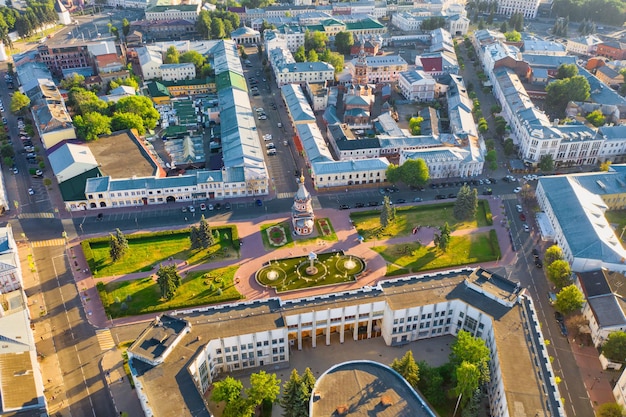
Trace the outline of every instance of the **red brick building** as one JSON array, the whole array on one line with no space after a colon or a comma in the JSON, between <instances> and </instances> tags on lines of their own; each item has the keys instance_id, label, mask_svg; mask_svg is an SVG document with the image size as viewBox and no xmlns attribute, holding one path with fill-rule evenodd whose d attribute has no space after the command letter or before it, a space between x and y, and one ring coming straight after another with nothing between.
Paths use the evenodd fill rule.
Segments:
<instances>
[{"instance_id":1,"label":"red brick building","mask_svg":"<svg viewBox=\"0 0 626 417\"><path fill-rule=\"evenodd\" d=\"M611 40L598 45L596 53L597 55L602 56L609 58L613 60L621 60L626 59L626 44L616 41Z\"/></svg>"}]
</instances>

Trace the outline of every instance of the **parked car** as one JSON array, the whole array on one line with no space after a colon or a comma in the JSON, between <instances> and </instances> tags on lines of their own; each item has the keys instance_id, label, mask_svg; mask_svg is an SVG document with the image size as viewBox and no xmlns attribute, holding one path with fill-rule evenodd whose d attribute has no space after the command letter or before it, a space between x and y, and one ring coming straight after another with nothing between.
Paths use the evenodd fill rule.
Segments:
<instances>
[{"instance_id":1,"label":"parked car","mask_svg":"<svg viewBox=\"0 0 626 417\"><path fill-rule=\"evenodd\" d=\"M554 314L555 320L559 323L560 323L564 322L564 318L563 314L558 311L555 311Z\"/></svg>"},{"instance_id":2,"label":"parked car","mask_svg":"<svg viewBox=\"0 0 626 417\"><path fill-rule=\"evenodd\" d=\"M542 262L539 258L535 258L534 261L535 266L540 269L543 267L543 263Z\"/></svg>"},{"instance_id":3,"label":"parked car","mask_svg":"<svg viewBox=\"0 0 626 417\"><path fill-rule=\"evenodd\" d=\"M567 337L568 337L568 331L566 326L564 322L559 322L559 325L562 336Z\"/></svg>"},{"instance_id":4,"label":"parked car","mask_svg":"<svg viewBox=\"0 0 626 417\"><path fill-rule=\"evenodd\" d=\"M449 193L447 196L447 198L452 199L457 197L457 194L453 193Z\"/></svg>"},{"instance_id":5,"label":"parked car","mask_svg":"<svg viewBox=\"0 0 626 417\"><path fill-rule=\"evenodd\" d=\"M401 198L402 199L397 199L395 202L395 204L401 204L406 203L406 200Z\"/></svg>"},{"instance_id":6,"label":"parked car","mask_svg":"<svg viewBox=\"0 0 626 417\"><path fill-rule=\"evenodd\" d=\"M221 210L222 206L221 203L216 203L214 207L216 211L217 210Z\"/></svg>"},{"instance_id":7,"label":"parked car","mask_svg":"<svg viewBox=\"0 0 626 417\"><path fill-rule=\"evenodd\" d=\"M33 188L29 188L28 191L29 195L33 195L35 194L35 190Z\"/></svg>"},{"instance_id":8,"label":"parked car","mask_svg":"<svg viewBox=\"0 0 626 417\"><path fill-rule=\"evenodd\" d=\"M202 211L206 211L206 204L202 203L201 205L200 203L200 210Z\"/></svg>"},{"instance_id":9,"label":"parked car","mask_svg":"<svg viewBox=\"0 0 626 417\"><path fill-rule=\"evenodd\" d=\"M213 211L214 210L214 206L212 204L208 204L208 209L209 211Z\"/></svg>"},{"instance_id":10,"label":"parked car","mask_svg":"<svg viewBox=\"0 0 626 417\"><path fill-rule=\"evenodd\" d=\"M538 249L534 248L533 247L532 253L534 258L539 258L539 253Z\"/></svg>"},{"instance_id":11,"label":"parked car","mask_svg":"<svg viewBox=\"0 0 626 417\"><path fill-rule=\"evenodd\" d=\"M195 211L195 207L191 205L188 208L189 212L194 213Z\"/></svg>"},{"instance_id":12,"label":"parked car","mask_svg":"<svg viewBox=\"0 0 626 417\"><path fill-rule=\"evenodd\" d=\"M446 199L446 196L441 194L439 194L435 196L435 199L440 200Z\"/></svg>"},{"instance_id":13,"label":"parked car","mask_svg":"<svg viewBox=\"0 0 626 417\"><path fill-rule=\"evenodd\" d=\"M524 231L526 232L530 232L530 228L529 228L528 224L523 224Z\"/></svg>"},{"instance_id":14,"label":"parked car","mask_svg":"<svg viewBox=\"0 0 626 417\"><path fill-rule=\"evenodd\" d=\"M516 209L518 213L522 213L523 209L523 207L522 206L518 204L517 206L516 204Z\"/></svg>"},{"instance_id":15,"label":"parked car","mask_svg":"<svg viewBox=\"0 0 626 417\"><path fill-rule=\"evenodd\" d=\"M340 211L341 210L345 210L350 209L350 206L346 204L343 204L339 206Z\"/></svg>"},{"instance_id":16,"label":"parked car","mask_svg":"<svg viewBox=\"0 0 626 417\"><path fill-rule=\"evenodd\" d=\"M370 201L368 204L369 206L374 207L378 206L380 204L376 201Z\"/></svg>"},{"instance_id":17,"label":"parked car","mask_svg":"<svg viewBox=\"0 0 626 417\"><path fill-rule=\"evenodd\" d=\"M423 198L417 197L413 199L413 202L421 202L424 200L422 199Z\"/></svg>"},{"instance_id":18,"label":"parked car","mask_svg":"<svg viewBox=\"0 0 626 417\"><path fill-rule=\"evenodd\" d=\"M520 220L524 222L525 220L526 222L526 217L524 213L521 213L519 216Z\"/></svg>"},{"instance_id":19,"label":"parked car","mask_svg":"<svg viewBox=\"0 0 626 417\"><path fill-rule=\"evenodd\" d=\"M518 193L520 192L522 188L521 187L517 187L512 191L517 194Z\"/></svg>"},{"instance_id":20,"label":"parked car","mask_svg":"<svg viewBox=\"0 0 626 417\"><path fill-rule=\"evenodd\" d=\"M359 202L355 204L355 208L361 208L365 207L365 204L361 202Z\"/></svg>"}]
</instances>

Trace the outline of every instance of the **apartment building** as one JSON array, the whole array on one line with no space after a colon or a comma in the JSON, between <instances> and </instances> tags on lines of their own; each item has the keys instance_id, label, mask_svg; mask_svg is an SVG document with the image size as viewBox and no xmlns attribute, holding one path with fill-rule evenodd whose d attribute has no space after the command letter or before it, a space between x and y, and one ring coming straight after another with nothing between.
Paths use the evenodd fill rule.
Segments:
<instances>
[{"instance_id":1,"label":"apartment building","mask_svg":"<svg viewBox=\"0 0 626 417\"><path fill-rule=\"evenodd\" d=\"M86 69L92 73L94 68L95 63L87 45L65 46L54 47L44 44L37 46L38 60L44 63L54 77L63 78L63 70L72 69Z\"/></svg>"},{"instance_id":2,"label":"apartment building","mask_svg":"<svg viewBox=\"0 0 626 417\"><path fill-rule=\"evenodd\" d=\"M398 87L405 98L411 101L429 101L435 99L436 83L435 79L421 70L411 70L409 71L401 72L398 81Z\"/></svg>"},{"instance_id":3,"label":"apartment building","mask_svg":"<svg viewBox=\"0 0 626 417\"><path fill-rule=\"evenodd\" d=\"M192 22L196 21L201 9L201 3L195 4L175 4L163 5L159 4L147 8L145 12L145 17L147 21L172 20L187 20Z\"/></svg>"},{"instance_id":4,"label":"apartment building","mask_svg":"<svg viewBox=\"0 0 626 417\"><path fill-rule=\"evenodd\" d=\"M521 14L525 19L533 19L537 17L537 14L540 3L540 0L501 0L498 4L497 14L501 14L503 15L510 16L517 13Z\"/></svg>"},{"instance_id":5,"label":"apartment building","mask_svg":"<svg viewBox=\"0 0 626 417\"><path fill-rule=\"evenodd\" d=\"M196 69L194 63L178 63L174 64L162 64L160 67L161 77L163 81L175 81L195 79L196 77Z\"/></svg>"}]
</instances>

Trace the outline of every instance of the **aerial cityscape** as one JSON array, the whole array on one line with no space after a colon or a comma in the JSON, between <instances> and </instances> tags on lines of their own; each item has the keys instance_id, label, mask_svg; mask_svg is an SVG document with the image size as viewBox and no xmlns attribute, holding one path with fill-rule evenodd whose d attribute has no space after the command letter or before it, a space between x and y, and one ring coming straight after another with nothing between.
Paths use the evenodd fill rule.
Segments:
<instances>
[{"instance_id":1,"label":"aerial cityscape","mask_svg":"<svg viewBox=\"0 0 626 417\"><path fill-rule=\"evenodd\" d=\"M626 5L618 0L384 1L164 0L10 0L0 4L0 259L0 416L291 417L354 416L433 417L626 417L626 116Z\"/></svg>"}]
</instances>

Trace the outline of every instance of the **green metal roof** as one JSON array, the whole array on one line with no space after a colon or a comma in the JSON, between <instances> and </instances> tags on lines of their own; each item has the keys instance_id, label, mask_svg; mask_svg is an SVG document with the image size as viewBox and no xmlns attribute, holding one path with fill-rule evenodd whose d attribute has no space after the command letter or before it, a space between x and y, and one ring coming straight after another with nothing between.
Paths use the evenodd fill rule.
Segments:
<instances>
[{"instance_id":1,"label":"green metal roof","mask_svg":"<svg viewBox=\"0 0 626 417\"><path fill-rule=\"evenodd\" d=\"M152 82L148 83L148 90L151 97L169 97L170 95L169 91L167 89L162 83L156 82Z\"/></svg>"},{"instance_id":2,"label":"green metal roof","mask_svg":"<svg viewBox=\"0 0 626 417\"><path fill-rule=\"evenodd\" d=\"M346 22L346 31L351 31L369 29L383 29L384 25L374 20L370 19L365 19L367 20L362 20L354 22Z\"/></svg>"},{"instance_id":3,"label":"green metal roof","mask_svg":"<svg viewBox=\"0 0 626 417\"><path fill-rule=\"evenodd\" d=\"M160 82L166 87L177 86L187 86L200 85L211 84L215 82L214 78L208 77L199 79L200 78L184 80L170 81L164 81Z\"/></svg>"},{"instance_id":4,"label":"green metal roof","mask_svg":"<svg viewBox=\"0 0 626 417\"><path fill-rule=\"evenodd\" d=\"M226 71L219 74L216 78L216 82L217 90L219 91L225 88L233 87L245 92L248 91L245 79L243 76L232 71Z\"/></svg>"},{"instance_id":5,"label":"green metal roof","mask_svg":"<svg viewBox=\"0 0 626 417\"><path fill-rule=\"evenodd\" d=\"M85 188L87 179L102 176L100 169L96 167L79 175L69 179L59 184L59 188L64 201L78 201L86 199L85 192Z\"/></svg>"}]
</instances>

